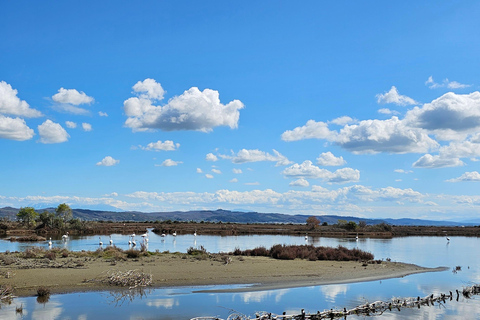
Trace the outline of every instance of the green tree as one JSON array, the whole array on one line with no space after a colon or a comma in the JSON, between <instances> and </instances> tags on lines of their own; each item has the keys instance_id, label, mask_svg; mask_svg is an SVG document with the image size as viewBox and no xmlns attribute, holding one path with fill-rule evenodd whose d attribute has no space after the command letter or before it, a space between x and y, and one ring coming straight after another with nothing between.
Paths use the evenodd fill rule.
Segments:
<instances>
[{"instance_id":1,"label":"green tree","mask_svg":"<svg viewBox=\"0 0 480 320\"><path fill-rule=\"evenodd\" d=\"M318 218L314 216L311 216L307 218L306 223L309 228L313 230L314 229L318 227L320 223L320 220Z\"/></svg>"},{"instance_id":2,"label":"green tree","mask_svg":"<svg viewBox=\"0 0 480 320\"><path fill-rule=\"evenodd\" d=\"M55 214L51 212L47 212L46 210L41 213L40 212L39 218L40 222L44 224L47 228L48 227L52 228L55 216Z\"/></svg>"},{"instance_id":3,"label":"green tree","mask_svg":"<svg viewBox=\"0 0 480 320\"><path fill-rule=\"evenodd\" d=\"M62 218L62 219L64 223L72 219L73 216L71 207L65 203L61 203L55 210L56 216Z\"/></svg>"},{"instance_id":4,"label":"green tree","mask_svg":"<svg viewBox=\"0 0 480 320\"><path fill-rule=\"evenodd\" d=\"M23 207L25 208L21 208L17 214L17 219L28 226L34 226L36 219L38 216L38 214L33 207Z\"/></svg>"}]
</instances>

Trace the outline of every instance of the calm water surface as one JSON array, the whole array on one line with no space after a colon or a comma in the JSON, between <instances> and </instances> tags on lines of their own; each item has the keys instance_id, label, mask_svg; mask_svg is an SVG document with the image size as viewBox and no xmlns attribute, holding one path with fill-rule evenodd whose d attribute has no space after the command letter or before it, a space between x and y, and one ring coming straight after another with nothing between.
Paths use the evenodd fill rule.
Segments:
<instances>
[{"instance_id":1,"label":"calm water surface","mask_svg":"<svg viewBox=\"0 0 480 320\"><path fill-rule=\"evenodd\" d=\"M147 290L133 297L123 296L118 292L102 292L53 295L47 303L38 303L35 297L15 299L11 305L3 305L0 311L0 319L189 319L196 316L217 316L226 319L233 310L254 318L257 311L266 311L280 314L285 311L291 314L299 313L302 308L309 312L333 308L350 308L364 303L379 300L388 300L394 297L426 296L431 294L445 293L476 283L480 283L480 238L453 237L449 243L442 237L407 237L390 239L365 239L309 238L308 243L318 246L344 246L350 248L356 247L373 253L376 259L391 259L395 261L409 262L428 267L447 266L449 271L413 275L402 278L369 282L238 293L197 292L201 290L229 288L233 286L189 287ZM305 244L305 237L279 236L198 236L188 235L162 237L149 233L149 251L185 252L190 247L204 246L209 252L231 252L237 247L242 249L253 248L260 245L269 247L275 244ZM473 299L448 302L443 306L426 307L388 312L375 318L387 319L480 319L480 296ZM71 238L67 243L53 239L53 247L65 247L71 250L95 250L98 246L99 236ZM17 251L24 250L32 244L12 243L0 240L0 251ZM128 249L128 236L112 235L114 244L124 249ZM23 314L16 313L14 308L23 305ZM458 265L463 269L456 273L450 271ZM109 237L102 236L102 241L108 245ZM47 248L47 244L35 244Z\"/></svg>"}]
</instances>

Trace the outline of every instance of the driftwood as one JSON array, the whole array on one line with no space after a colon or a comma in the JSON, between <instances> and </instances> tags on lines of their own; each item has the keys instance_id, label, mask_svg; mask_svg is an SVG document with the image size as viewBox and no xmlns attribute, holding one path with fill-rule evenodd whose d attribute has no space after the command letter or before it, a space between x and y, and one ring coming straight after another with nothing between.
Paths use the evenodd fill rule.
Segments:
<instances>
[{"instance_id":1,"label":"driftwood","mask_svg":"<svg viewBox=\"0 0 480 320\"><path fill-rule=\"evenodd\" d=\"M312 314L308 314L302 309L301 314L291 315L284 314L280 315L264 312L256 312L255 319L265 320L270 319L293 320L302 320L309 319L313 320L332 319L346 319L350 315L361 315L366 316L382 314L387 311L397 310L399 311L403 308L419 308L423 306L433 306L437 304L444 304L448 301L459 300L460 295L466 298L471 298L472 296L480 294L480 285L474 285L466 288L460 291L456 290L454 294L451 290L448 294L441 294L436 296L432 294L423 298L417 297L401 298L395 298L388 301L376 301L372 303L367 303L348 310L345 308L342 310L336 310L332 309ZM246 320L251 318L239 313L232 313L226 320ZM222 320L216 317L198 317L190 320L209 319Z\"/></svg>"}]
</instances>

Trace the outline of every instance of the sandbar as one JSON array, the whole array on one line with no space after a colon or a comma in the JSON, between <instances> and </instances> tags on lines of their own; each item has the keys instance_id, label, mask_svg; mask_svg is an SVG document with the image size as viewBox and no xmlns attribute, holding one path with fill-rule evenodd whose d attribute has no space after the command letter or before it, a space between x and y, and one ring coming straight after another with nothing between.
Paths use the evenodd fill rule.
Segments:
<instances>
[{"instance_id":1,"label":"sandbar","mask_svg":"<svg viewBox=\"0 0 480 320\"><path fill-rule=\"evenodd\" d=\"M14 263L0 265L0 285L12 285L15 296L35 296L39 287L47 287L52 294L89 291L105 291L119 289L95 280L103 278L110 272L119 271L138 270L152 275L152 288L173 287L193 287L209 285L249 285L231 289L237 291L254 291L342 283L369 281L400 277L423 272L445 271L445 267L427 268L411 264L396 262L367 263L348 261L333 261L281 260L266 257L230 256L227 264L225 257L215 256L200 258L178 253L163 253L132 259L114 261L100 257L73 257L57 258L52 261L45 258L39 259L18 258ZM214 290L218 292L227 290Z\"/></svg>"}]
</instances>

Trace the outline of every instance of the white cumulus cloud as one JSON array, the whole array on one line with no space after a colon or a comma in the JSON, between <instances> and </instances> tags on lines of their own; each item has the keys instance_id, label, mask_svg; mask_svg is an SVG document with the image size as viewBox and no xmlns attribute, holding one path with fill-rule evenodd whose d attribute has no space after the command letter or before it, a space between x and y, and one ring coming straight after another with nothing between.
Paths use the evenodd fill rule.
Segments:
<instances>
[{"instance_id":1,"label":"white cumulus cloud","mask_svg":"<svg viewBox=\"0 0 480 320\"><path fill-rule=\"evenodd\" d=\"M67 127L68 128L73 129L77 127L77 124L74 122L70 121L66 121L65 123Z\"/></svg>"},{"instance_id":2,"label":"white cumulus cloud","mask_svg":"<svg viewBox=\"0 0 480 320\"><path fill-rule=\"evenodd\" d=\"M308 187L309 186L309 182L306 180L302 178L299 179L291 182L290 182L289 186Z\"/></svg>"},{"instance_id":3,"label":"white cumulus cloud","mask_svg":"<svg viewBox=\"0 0 480 320\"><path fill-rule=\"evenodd\" d=\"M215 169L211 169L211 171L217 174L222 174L221 170L217 169L213 168Z\"/></svg>"},{"instance_id":4,"label":"white cumulus cloud","mask_svg":"<svg viewBox=\"0 0 480 320\"><path fill-rule=\"evenodd\" d=\"M320 179L328 183L342 183L355 182L359 181L360 176L360 172L358 170L350 168L345 168L339 169L334 172L318 167L312 164L308 159L301 164L296 163L286 169L281 173L290 178L295 178Z\"/></svg>"},{"instance_id":5,"label":"white cumulus cloud","mask_svg":"<svg viewBox=\"0 0 480 320\"><path fill-rule=\"evenodd\" d=\"M153 142L149 143L146 147L140 146L140 148L144 150L163 151L173 151L177 150L180 146L180 144L179 143L175 143L171 140L167 140L163 142L160 140L156 141L158 142Z\"/></svg>"},{"instance_id":6,"label":"white cumulus cloud","mask_svg":"<svg viewBox=\"0 0 480 320\"><path fill-rule=\"evenodd\" d=\"M113 166L119 163L120 161L121 160L117 160L110 156L107 156L101 160L101 161L95 164L98 166Z\"/></svg>"},{"instance_id":7,"label":"white cumulus cloud","mask_svg":"<svg viewBox=\"0 0 480 320\"><path fill-rule=\"evenodd\" d=\"M324 122L317 122L313 120L308 120L305 126L295 128L292 130L288 130L284 132L281 136L282 140L287 141L296 141L306 139L330 139L333 133L333 132L328 129L328 124Z\"/></svg>"},{"instance_id":8,"label":"white cumulus cloud","mask_svg":"<svg viewBox=\"0 0 480 320\"><path fill-rule=\"evenodd\" d=\"M92 129L92 125L88 123L82 123L82 129L87 132L94 130Z\"/></svg>"},{"instance_id":9,"label":"white cumulus cloud","mask_svg":"<svg viewBox=\"0 0 480 320\"><path fill-rule=\"evenodd\" d=\"M205 177L209 179L213 179L215 177L213 175L209 174L205 174Z\"/></svg>"},{"instance_id":10,"label":"white cumulus cloud","mask_svg":"<svg viewBox=\"0 0 480 320\"><path fill-rule=\"evenodd\" d=\"M205 160L214 162L218 160L218 157L216 156L212 153L208 153L206 156Z\"/></svg>"},{"instance_id":11,"label":"white cumulus cloud","mask_svg":"<svg viewBox=\"0 0 480 320\"><path fill-rule=\"evenodd\" d=\"M233 168L232 171L234 174L242 174L243 173L241 169Z\"/></svg>"},{"instance_id":12,"label":"white cumulus cloud","mask_svg":"<svg viewBox=\"0 0 480 320\"><path fill-rule=\"evenodd\" d=\"M318 165L327 166L341 166L346 164L346 161L340 156L341 157L336 157L330 152L326 152L321 154L320 155L317 159L317 163Z\"/></svg>"},{"instance_id":13,"label":"white cumulus cloud","mask_svg":"<svg viewBox=\"0 0 480 320\"><path fill-rule=\"evenodd\" d=\"M75 105L76 106L82 104L91 104L94 100L94 98L86 95L84 92L80 92L75 89L64 89L63 87L58 90L58 93L52 96L53 100L58 103Z\"/></svg>"},{"instance_id":14,"label":"white cumulus cloud","mask_svg":"<svg viewBox=\"0 0 480 320\"><path fill-rule=\"evenodd\" d=\"M457 94L449 92L434 100L430 103L424 104L421 108L417 107L407 112L405 118L405 122L410 126L425 129L436 134L439 139L448 140L454 140L456 135L460 134L459 139L463 139L466 133L478 132L480 129L480 92L477 91L469 94Z\"/></svg>"},{"instance_id":15,"label":"white cumulus cloud","mask_svg":"<svg viewBox=\"0 0 480 320\"><path fill-rule=\"evenodd\" d=\"M47 144L60 143L68 141L69 135L66 131L61 125L50 120L46 120L45 122L38 126L38 130L40 137L39 141L42 143Z\"/></svg>"},{"instance_id":16,"label":"white cumulus cloud","mask_svg":"<svg viewBox=\"0 0 480 320\"><path fill-rule=\"evenodd\" d=\"M426 154L420 158L415 162L414 162L412 166L418 168L433 168L452 167L456 167L465 165L465 163L458 158L444 157L437 155Z\"/></svg>"},{"instance_id":17,"label":"white cumulus cloud","mask_svg":"<svg viewBox=\"0 0 480 320\"><path fill-rule=\"evenodd\" d=\"M135 131L142 131L152 129L159 129L164 131L185 130L193 130L205 132L211 132L215 126L227 126L233 129L238 127L239 112L244 106L242 102L238 100L234 100L225 105L220 102L218 91L207 89L201 91L197 88L193 87L185 91L182 95L173 97L164 106L157 106L153 105L154 102L163 98L163 89L156 85L153 79L147 79L143 82L139 82L133 87L138 97L132 97L124 101L124 111L128 118L125 123L125 125ZM145 84L146 80L151 80L149 83Z\"/></svg>"},{"instance_id":18,"label":"white cumulus cloud","mask_svg":"<svg viewBox=\"0 0 480 320\"><path fill-rule=\"evenodd\" d=\"M288 159L277 151L273 149L273 155L267 152L262 151L257 149L250 150L246 149L241 149L236 155L234 154L230 156L228 155L218 155L224 159L230 159L234 163L238 164L250 162L254 162L267 161L276 162L276 166L287 165L291 163Z\"/></svg>"},{"instance_id":19,"label":"white cumulus cloud","mask_svg":"<svg viewBox=\"0 0 480 320\"><path fill-rule=\"evenodd\" d=\"M390 153L423 153L438 147L438 143L430 137L424 130L407 126L404 121L399 120L396 116L386 120L364 120L355 125L346 125L335 138L335 143L348 150L354 153L360 154L385 152Z\"/></svg>"},{"instance_id":20,"label":"white cumulus cloud","mask_svg":"<svg viewBox=\"0 0 480 320\"><path fill-rule=\"evenodd\" d=\"M471 172L466 172L460 176L460 177L447 180L445 181L450 182L462 182L466 181L473 182L480 182L480 173L476 172L478 171L475 171Z\"/></svg>"},{"instance_id":21,"label":"white cumulus cloud","mask_svg":"<svg viewBox=\"0 0 480 320\"><path fill-rule=\"evenodd\" d=\"M203 172L201 168L198 168L197 167L196 172L200 174L203 173Z\"/></svg>"},{"instance_id":22,"label":"white cumulus cloud","mask_svg":"<svg viewBox=\"0 0 480 320\"><path fill-rule=\"evenodd\" d=\"M165 92L160 83L157 83L154 79L148 78L143 81L139 81L132 87L135 93L140 93L140 98L159 100L163 99L164 95Z\"/></svg>"},{"instance_id":23,"label":"white cumulus cloud","mask_svg":"<svg viewBox=\"0 0 480 320\"><path fill-rule=\"evenodd\" d=\"M0 114L0 138L21 141L29 140L35 135L34 130L28 127L23 119L19 118L12 118L4 116Z\"/></svg>"},{"instance_id":24,"label":"white cumulus cloud","mask_svg":"<svg viewBox=\"0 0 480 320\"><path fill-rule=\"evenodd\" d=\"M397 105L404 106L418 104L415 100L407 96L399 94L397 88L393 85L389 91L383 94L378 94L376 95L377 101L379 104L388 104L392 103Z\"/></svg>"},{"instance_id":25,"label":"white cumulus cloud","mask_svg":"<svg viewBox=\"0 0 480 320\"><path fill-rule=\"evenodd\" d=\"M29 104L25 101L21 100L17 97L18 91L12 88L12 86L4 81L0 81L0 114L5 114L17 116L28 117L40 117L43 115L40 111L30 108Z\"/></svg>"},{"instance_id":26,"label":"white cumulus cloud","mask_svg":"<svg viewBox=\"0 0 480 320\"><path fill-rule=\"evenodd\" d=\"M177 166L179 164L184 163L180 161L175 161L171 159L166 159L165 162L164 160L160 166L170 167L171 166Z\"/></svg>"}]
</instances>

